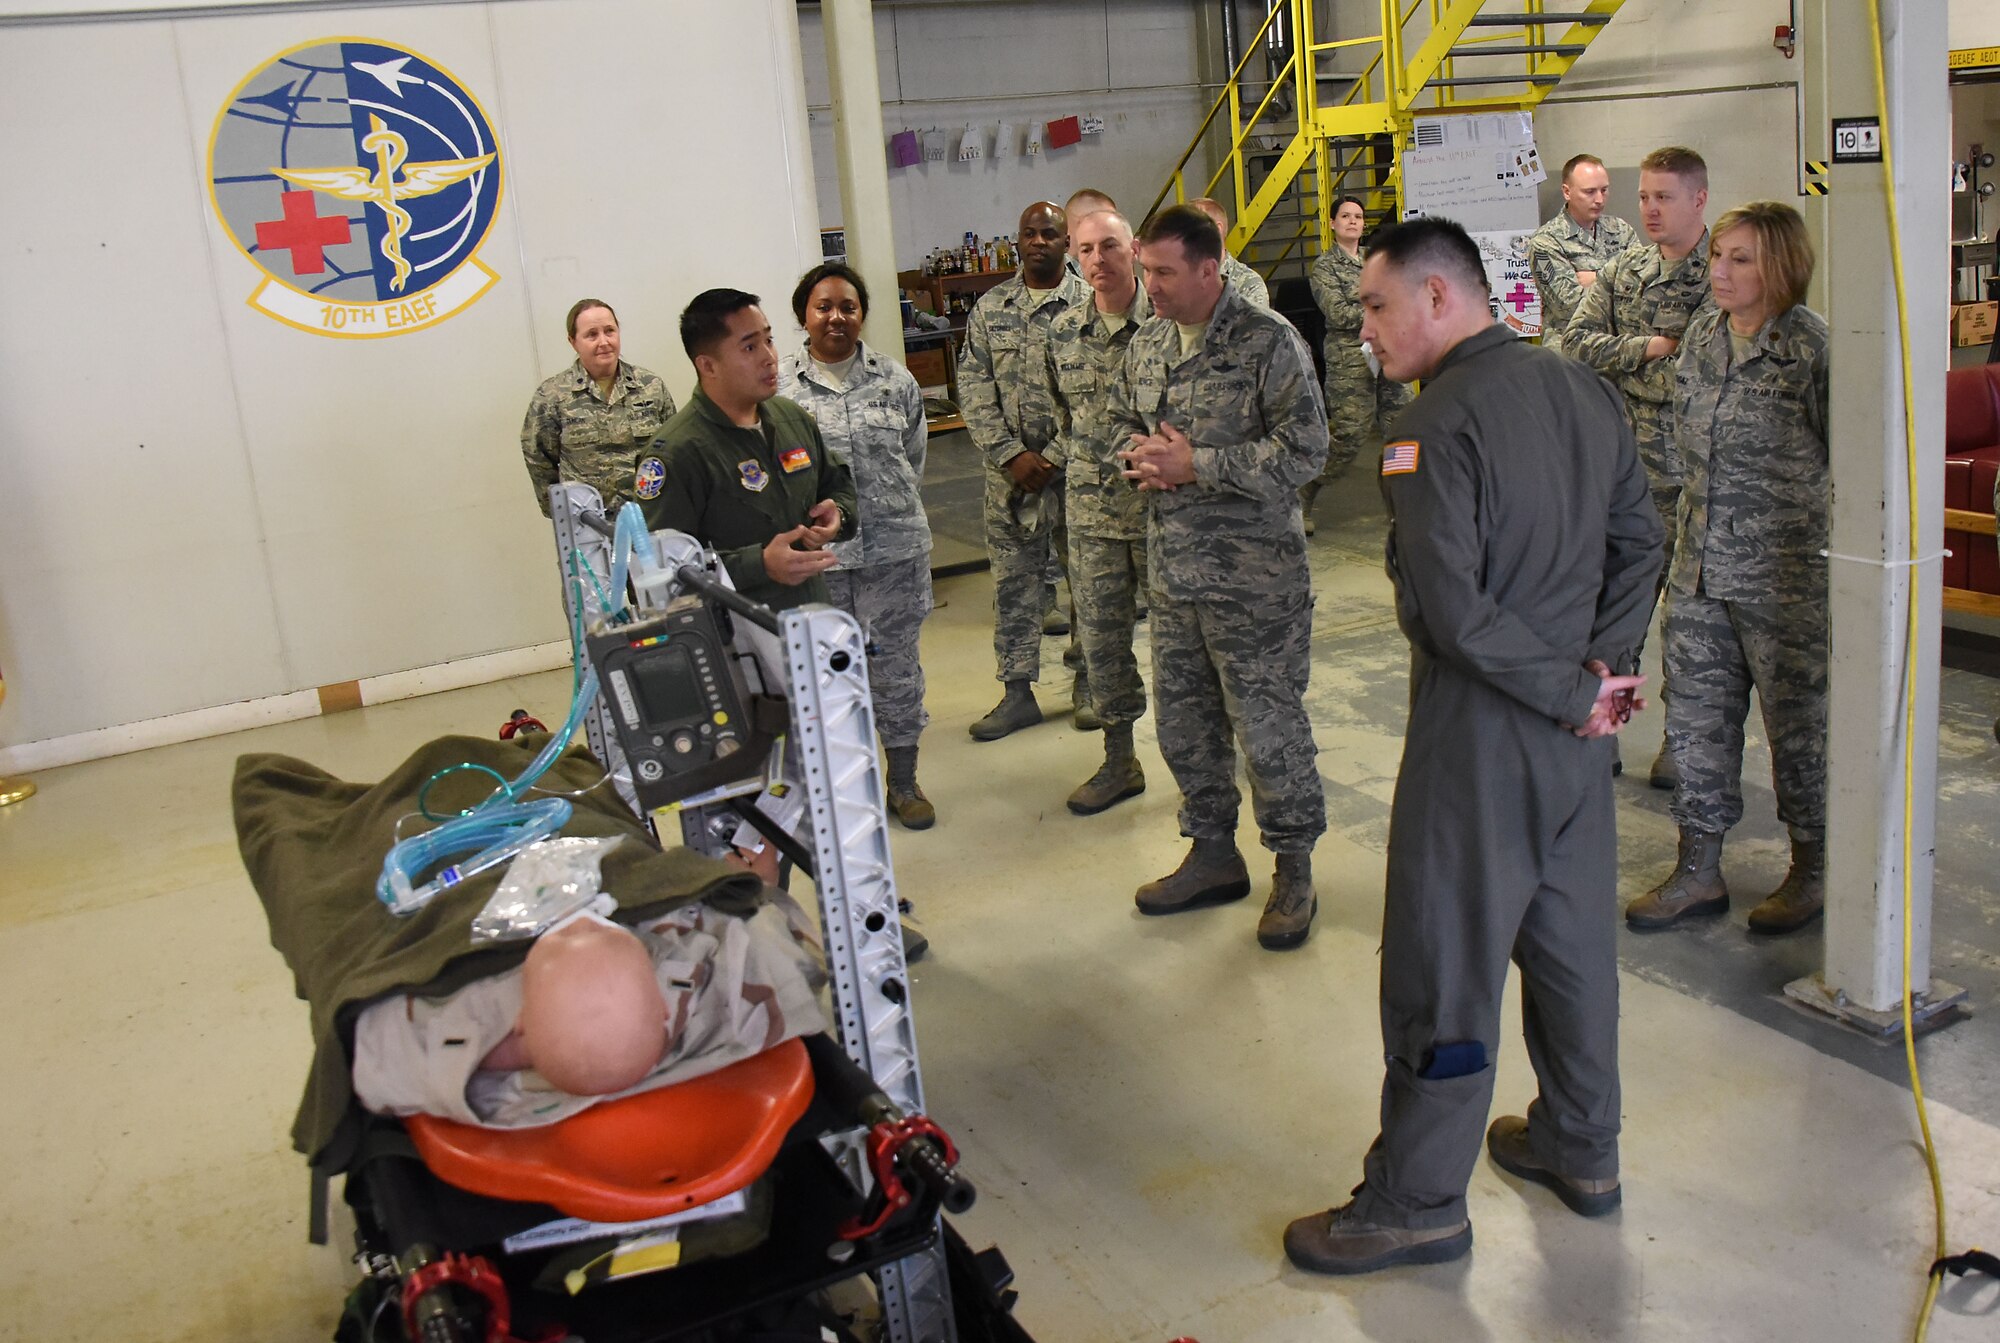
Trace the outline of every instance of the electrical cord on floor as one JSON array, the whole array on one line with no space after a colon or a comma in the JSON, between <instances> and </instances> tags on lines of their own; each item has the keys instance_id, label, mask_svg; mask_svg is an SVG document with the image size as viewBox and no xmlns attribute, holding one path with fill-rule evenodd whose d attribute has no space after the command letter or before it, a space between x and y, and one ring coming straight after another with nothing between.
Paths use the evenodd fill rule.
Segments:
<instances>
[{"instance_id":1,"label":"electrical cord on floor","mask_svg":"<svg viewBox=\"0 0 2000 1343\"><path fill-rule=\"evenodd\" d=\"M1975 1250L1966 1256L1949 1257L1945 1197L1940 1165L1929 1121L1915 1046L1912 967L1914 895L1913 860L1915 746L1917 694L1914 655L1919 635L1917 591L1919 550L1918 467L1910 330L1887 103L1884 44L1878 0L1868 0L1875 95L1881 130L1882 165L1900 355L1908 501L1908 561L1903 565L1910 587L1906 602L1908 617L1902 670L1904 778L1902 875L1902 1029L1906 1060L1933 1199L1936 1232L1935 1251L1914 1333L1915 1343L1924 1343L1935 1303L1946 1271L1963 1273L1969 1260L1988 1257Z\"/></svg>"}]
</instances>

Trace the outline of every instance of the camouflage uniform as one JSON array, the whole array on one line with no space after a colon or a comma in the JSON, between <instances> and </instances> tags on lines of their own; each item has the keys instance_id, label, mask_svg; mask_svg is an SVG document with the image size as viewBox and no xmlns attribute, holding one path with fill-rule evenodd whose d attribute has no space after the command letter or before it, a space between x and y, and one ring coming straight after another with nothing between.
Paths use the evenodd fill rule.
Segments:
<instances>
[{"instance_id":1,"label":"camouflage uniform","mask_svg":"<svg viewBox=\"0 0 2000 1343\"><path fill-rule=\"evenodd\" d=\"M1270 309L1271 303L1268 287L1261 275L1253 268L1236 257L1225 252L1220 266L1221 276L1225 284L1257 306Z\"/></svg>"},{"instance_id":2,"label":"camouflage uniform","mask_svg":"<svg viewBox=\"0 0 2000 1343\"><path fill-rule=\"evenodd\" d=\"M1194 444L1195 483L1148 495L1149 606L1159 745L1184 795L1179 827L1190 839L1233 839L1239 803L1234 742L1242 746L1263 844L1277 853L1308 853L1325 828L1324 797L1304 694L1308 680L1312 598L1297 490L1322 469L1327 428L1309 353L1291 323L1225 289L1196 350L1183 357L1176 324L1156 317L1132 338L1122 376L1111 383L1108 420L1116 433L1151 432L1170 422Z\"/></svg>"},{"instance_id":3,"label":"camouflage uniform","mask_svg":"<svg viewBox=\"0 0 2000 1343\"><path fill-rule=\"evenodd\" d=\"M1145 690L1132 645L1141 593L1147 581L1146 547L1147 503L1144 495L1125 479L1116 452L1128 445L1127 431L1109 421L1110 385L1121 374L1128 346L1153 312L1143 285L1138 285L1128 320L1114 329L1097 310L1092 291L1053 320L1047 343L1048 378L1060 428L1058 447L1066 463L1066 506L1071 565L1070 580L1093 706L1100 720L1112 725L1136 721L1145 711Z\"/></svg>"},{"instance_id":4,"label":"camouflage uniform","mask_svg":"<svg viewBox=\"0 0 2000 1343\"><path fill-rule=\"evenodd\" d=\"M1587 231L1564 209L1538 229L1529 243L1530 265L1541 302L1543 347L1560 352L1564 331L1583 300L1585 289L1577 280L1578 271L1602 272L1611 259L1639 241L1635 230L1626 220L1603 214L1593 229Z\"/></svg>"},{"instance_id":5,"label":"camouflage uniform","mask_svg":"<svg viewBox=\"0 0 2000 1343\"><path fill-rule=\"evenodd\" d=\"M1412 395L1408 385L1384 378L1372 369L1358 339L1364 316L1356 293L1364 258L1334 245L1321 253L1310 268L1309 280L1314 298L1326 320L1324 348L1326 410L1330 431L1330 447L1322 479L1330 481L1350 465L1370 437L1383 438L1394 415L1410 402Z\"/></svg>"},{"instance_id":6,"label":"camouflage uniform","mask_svg":"<svg viewBox=\"0 0 2000 1343\"><path fill-rule=\"evenodd\" d=\"M1666 679L1674 686L1667 708L1666 741L1681 771L1671 810L1682 829L1721 834L1740 820L1743 731L1752 687L1757 690L1771 750L1779 816L1799 839L1818 840L1824 827L1829 602L1826 558L1830 489L1828 445L1828 327L1819 315L1800 305L1766 322L1739 363L1722 312L1707 310L1691 321L1676 367L1676 441L1687 470L1664 626Z\"/></svg>"},{"instance_id":7,"label":"camouflage uniform","mask_svg":"<svg viewBox=\"0 0 2000 1343\"><path fill-rule=\"evenodd\" d=\"M1645 345L1656 335L1680 338L1697 311L1712 306L1708 281L1708 235L1705 230L1695 248L1677 262L1666 263L1657 244L1642 241L1611 259L1584 296L1562 339L1563 353L1596 369L1619 389L1650 484L1653 498L1667 532L1667 564L1671 567L1675 543L1674 530L1683 472L1673 436L1674 358L1644 360Z\"/></svg>"},{"instance_id":8,"label":"camouflage uniform","mask_svg":"<svg viewBox=\"0 0 2000 1343\"><path fill-rule=\"evenodd\" d=\"M620 360L607 397L602 396L578 360L567 370L544 381L535 393L524 419L520 444L539 506L546 517L549 512L548 488L559 480L588 484L599 492L608 512L633 496L633 469L639 451L675 413L675 404L660 376Z\"/></svg>"},{"instance_id":9,"label":"camouflage uniform","mask_svg":"<svg viewBox=\"0 0 2000 1343\"><path fill-rule=\"evenodd\" d=\"M779 394L793 400L813 416L829 449L847 459L855 480L858 537L831 546L840 562L825 575L833 604L849 612L861 624L871 644L869 680L878 734L887 747L914 746L927 723L924 676L919 657L920 626L933 607L930 568L931 536L920 493L927 449L928 428L919 384L902 364L860 345L843 387L836 387L803 347L788 354L781 365Z\"/></svg>"},{"instance_id":10,"label":"camouflage uniform","mask_svg":"<svg viewBox=\"0 0 2000 1343\"><path fill-rule=\"evenodd\" d=\"M1049 324L1060 311L1093 292L1080 276L1065 270L1055 290L1030 292L1019 273L983 294L969 320L958 363L959 400L972 440L986 460L984 522L995 592L997 680L1039 680L1046 569L1052 553L1060 564L1067 564L1063 516L1064 486L1060 475L1037 494L1024 495L1015 485L1005 465L1025 450L1036 450L1062 468L1054 445L1057 423L1047 390L1043 344Z\"/></svg>"}]
</instances>

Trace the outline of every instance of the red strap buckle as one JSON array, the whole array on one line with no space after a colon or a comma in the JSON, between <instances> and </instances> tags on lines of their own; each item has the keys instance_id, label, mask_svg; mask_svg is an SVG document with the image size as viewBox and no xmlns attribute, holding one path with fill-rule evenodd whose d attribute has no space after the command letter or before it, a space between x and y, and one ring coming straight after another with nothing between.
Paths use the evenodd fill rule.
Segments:
<instances>
[{"instance_id":1,"label":"red strap buckle","mask_svg":"<svg viewBox=\"0 0 2000 1343\"><path fill-rule=\"evenodd\" d=\"M882 1203L875 1216L864 1223L859 1215L850 1218L840 1227L839 1236L848 1241L858 1240L877 1233L891 1217L914 1202L914 1195L898 1170L896 1161L902 1147L919 1138L932 1138L941 1145L947 1164L957 1163L958 1152L950 1137L926 1116L913 1114L895 1122L881 1122L871 1129L867 1142L869 1163L877 1182Z\"/></svg>"}]
</instances>

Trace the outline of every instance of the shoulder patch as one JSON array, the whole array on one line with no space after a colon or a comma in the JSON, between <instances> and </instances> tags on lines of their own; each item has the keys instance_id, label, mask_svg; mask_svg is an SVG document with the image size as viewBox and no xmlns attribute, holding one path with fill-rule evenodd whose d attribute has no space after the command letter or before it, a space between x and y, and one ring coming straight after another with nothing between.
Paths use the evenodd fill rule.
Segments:
<instances>
[{"instance_id":1,"label":"shoulder patch","mask_svg":"<svg viewBox=\"0 0 2000 1343\"><path fill-rule=\"evenodd\" d=\"M1419 457L1419 443L1415 440L1401 440L1384 446L1380 475L1388 476L1414 473L1417 469Z\"/></svg>"},{"instance_id":2,"label":"shoulder patch","mask_svg":"<svg viewBox=\"0 0 2000 1343\"><path fill-rule=\"evenodd\" d=\"M650 500L657 497L663 489L666 473L662 457L648 455L641 459L635 471L634 493L639 499Z\"/></svg>"}]
</instances>

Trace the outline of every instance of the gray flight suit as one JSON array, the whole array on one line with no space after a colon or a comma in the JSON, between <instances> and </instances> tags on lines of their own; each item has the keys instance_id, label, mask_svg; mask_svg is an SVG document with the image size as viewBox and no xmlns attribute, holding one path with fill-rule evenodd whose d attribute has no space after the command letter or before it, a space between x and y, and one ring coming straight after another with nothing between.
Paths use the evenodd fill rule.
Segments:
<instances>
[{"instance_id":1,"label":"gray flight suit","mask_svg":"<svg viewBox=\"0 0 2000 1343\"><path fill-rule=\"evenodd\" d=\"M1392 519L1386 560L1412 656L1411 708L1391 815L1379 999L1386 1060L1380 1136L1368 1154L1356 1213L1376 1224L1407 1228L1455 1227L1467 1219L1465 1194L1490 1106L1508 960L1521 967L1524 1034L1541 1093L1529 1110L1529 1143L1537 1160L1574 1179L1615 1177L1620 1096L1617 1066L1617 864L1610 740L1580 740L1566 726L1587 721L1599 683L1586 661L1629 671L1652 607L1663 533L1616 391L1585 367L1513 337L1497 324L1453 348L1397 423L1396 442L1416 447L1385 452L1382 484Z\"/></svg>"},{"instance_id":2,"label":"gray flight suit","mask_svg":"<svg viewBox=\"0 0 2000 1343\"><path fill-rule=\"evenodd\" d=\"M1752 687L1757 690L1771 752L1779 817L1797 840L1820 841L1825 827L1829 612L1827 560L1831 484L1828 447L1829 335L1825 319L1801 305L1772 318L1738 351L1723 313L1708 309L1691 322L1676 368L1676 436L1686 475L1664 621L1665 669L1675 689L1666 714L1666 739L1680 772L1671 814L1683 830L1722 833L1741 820L1744 729Z\"/></svg>"},{"instance_id":3,"label":"gray flight suit","mask_svg":"<svg viewBox=\"0 0 2000 1343\"><path fill-rule=\"evenodd\" d=\"M1067 548L1056 419L1047 389L1044 344L1049 325L1060 312L1093 292L1080 276L1065 270L1055 290L1030 291L1018 273L981 296L969 320L957 370L960 406L973 442L985 458L984 526L995 592L997 680L1039 680L1044 599L1051 556L1067 567ZM1058 467L1058 475L1038 493L1026 494L1014 484L1006 464L1028 449L1039 452Z\"/></svg>"},{"instance_id":4,"label":"gray flight suit","mask_svg":"<svg viewBox=\"0 0 2000 1343\"><path fill-rule=\"evenodd\" d=\"M1289 321L1225 287L1196 348L1183 354L1177 325L1157 315L1140 329L1127 348L1122 375L1109 381L1106 423L1118 432L1154 434L1164 422L1184 433L1193 446L1195 481L1171 490L1148 493L1147 550L1153 686L1159 747L1182 792L1181 833L1202 841L1234 838L1238 818L1237 747L1241 747L1262 845L1278 854L1309 854L1325 828L1324 792L1304 696L1308 684L1313 597L1297 490L1324 465L1327 427L1308 349Z\"/></svg>"}]
</instances>

